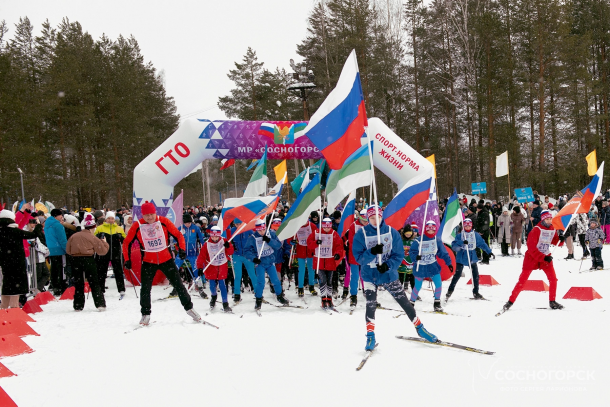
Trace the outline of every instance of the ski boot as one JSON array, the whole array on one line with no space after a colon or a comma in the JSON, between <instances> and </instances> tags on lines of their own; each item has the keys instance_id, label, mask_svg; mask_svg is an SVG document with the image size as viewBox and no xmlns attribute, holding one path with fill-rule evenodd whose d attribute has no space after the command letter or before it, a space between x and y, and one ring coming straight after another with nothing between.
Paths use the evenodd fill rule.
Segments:
<instances>
[{"instance_id":1,"label":"ski boot","mask_svg":"<svg viewBox=\"0 0 610 407\"><path fill-rule=\"evenodd\" d=\"M313 296L317 296L318 294L313 285L311 286L309 286L309 290L311 295Z\"/></svg>"},{"instance_id":2,"label":"ski boot","mask_svg":"<svg viewBox=\"0 0 610 407\"><path fill-rule=\"evenodd\" d=\"M233 299L234 299L235 304L239 304L237 303L241 302L241 295L239 294L235 294Z\"/></svg>"},{"instance_id":3,"label":"ski boot","mask_svg":"<svg viewBox=\"0 0 610 407\"><path fill-rule=\"evenodd\" d=\"M597 270L603 270L603 267L601 266L597 266Z\"/></svg>"},{"instance_id":4,"label":"ski boot","mask_svg":"<svg viewBox=\"0 0 610 407\"><path fill-rule=\"evenodd\" d=\"M409 300L410 303L413 308L415 308L415 301Z\"/></svg>"},{"instance_id":5,"label":"ski boot","mask_svg":"<svg viewBox=\"0 0 610 407\"><path fill-rule=\"evenodd\" d=\"M141 319L139 323L141 325L146 326L150 324L150 315L142 315Z\"/></svg>"},{"instance_id":6,"label":"ski boot","mask_svg":"<svg viewBox=\"0 0 610 407\"><path fill-rule=\"evenodd\" d=\"M378 302L376 302L376 308L378 309L382 308L382 305Z\"/></svg>"},{"instance_id":7,"label":"ski boot","mask_svg":"<svg viewBox=\"0 0 610 407\"><path fill-rule=\"evenodd\" d=\"M555 301L550 301L549 304L551 309L558 309L560 310L564 308L564 306L560 304Z\"/></svg>"},{"instance_id":8,"label":"ski boot","mask_svg":"<svg viewBox=\"0 0 610 407\"><path fill-rule=\"evenodd\" d=\"M503 307L504 312L505 311L508 311L511 307L514 304L510 301L507 301Z\"/></svg>"},{"instance_id":9,"label":"ski boot","mask_svg":"<svg viewBox=\"0 0 610 407\"><path fill-rule=\"evenodd\" d=\"M201 322L202 318L201 317L194 309L195 308L191 308L191 309L187 311L187 315L188 315L196 322Z\"/></svg>"},{"instance_id":10,"label":"ski boot","mask_svg":"<svg viewBox=\"0 0 610 407\"><path fill-rule=\"evenodd\" d=\"M207 299L208 297L203 288L204 287L197 287L198 292L200 296L204 299Z\"/></svg>"},{"instance_id":11,"label":"ski boot","mask_svg":"<svg viewBox=\"0 0 610 407\"><path fill-rule=\"evenodd\" d=\"M350 307L356 307L357 303L357 295L351 295L350 298Z\"/></svg>"},{"instance_id":12,"label":"ski boot","mask_svg":"<svg viewBox=\"0 0 610 407\"><path fill-rule=\"evenodd\" d=\"M98 307L97 306L97 310L100 312L104 312L106 311L106 307L102 306Z\"/></svg>"},{"instance_id":13,"label":"ski boot","mask_svg":"<svg viewBox=\"0 0 610 407\"><path fill-rule=\"evenodd\" d=\"M262 305L262 297L260 298L256 298L255 301L255 305L254 309L256 310L260 310Z\"/></svg>"},{"instance_id":14,"label":"ski boot","mask_svg":"<svg viewBox=\"0 0 610 407\"><path fill-rule=\"evenodd\" d=\"M327 301L327 297L321 297L321 307L326 310L328 307Z\"/></svg>"},{"instance_id":15,"label":"ski boot","mask_svg":"<svg viewBox=\"0 0 610 407\"><path fill-rule=\"evenodd\" d=\"M445 301L447 302L451 296L453 292L454 291L447 291Z\"/></svg>"},{"instance_id":16,"label":"ski boot","mask_svg":"<svg viewBox=\"0 0 610 407\"><path fill-rule=\"evenodd\" d=\"M590 267L589 271L597 270L596 269L596 268L597 267L593 266L591 267Z\"/></svg>"},{"instance_id":17,"label":"ski boot","mask_svg":"<svg viewBox=\"0 0 610 407\"><path fill-rule=\"evenodd\" d=\"M439 300L435 300L434 303L434 312L442 312L444 311L441 305L441 301Z\"/></svg>"},{"instance_id":18,"label":"ski boot","mask_svg":"<svg viewBox=\"0 0 610 407\"><path fill-rule=\"evenodd\" d=\"M568 254L566 258L563 259L567 260L574 259L574 255L572 254Z\"/></svg>"},{"instance_id":19,"label":"ski boot","mask_svg":"<svg viewBox=\"0 0 610 407\"><path fill-rule=\"evenodd\" d=\"M473 296L475 300L484 300L484 297L479 293L474 293Z\"/></svg>"},{"instance_id":20,"label":"ski boot","mask_svg":"<svg viewBox=\"0 0 610 407\"><path fill-rule=\"evenodd\" d=\"M285 298L284 293L280 293L282 294L277 295L277 299L283 306L289 305L290 302Z\"/></svg>"},{"instance_id":21,"label":"ski boot","mask_svg":"<svg viewBox=\"0 0 610 407\"><path fill-rule=\"evenodd\" d=\"M232 309L230 307L228 302L224 302L222 303L223 307L223 311L228 313L232 312Z\"/></svg>"},{"instance_id":22,"label":"ski boot","mask_svg":"<svg viewBox=\"0 0 610 407\"><path fill-rule=\"evenodd\" d=\"M214 310L217 299L217 295L213 295L211 296L210 305L210 310Z\"/></svg>"},{"instance_id":23,"label":"ski boot","mask_svg":"<svg viewBox=\"0 0 610 407\"><path fill-rule=\"evenodd\" d=\"M338 298L338 289L334 289L333 287L332 293L332 297L334 298Z\"/></svg>"},{"instance_id":24,"label":"ski boot","mask_svg":"<svg viewBox=\"0 0 610 407\"><path fill-rule=\"evenodd\" d=\"M300 298L304 297L304 289L302 288L298 288L298 297Z\"/></svg>"},{"instance_id":25,"label":"ski boot","mask_svg":"<svg viewBox=\"0 0 610 407\"><path fill-rule=\"evenodd\" d=\"M177 291L174 287L167 298L173 298L178 297Z\"/></svg>"},{"instance_id":26,"label":"ski boot","mask_svg":"<svg viewBox=\"0 0 610 407\"><path fill-rule=\"evenodd\" d=\"M428 341L433 343L438 342L438 338L433 334L432 334L424 328L424 326L421 322L417 327L416 325L416 330L419 336L424 339Z\"/></svg>"},{"instance_id":27,"label":"ski boot","mask_svg":"<svg viewBox=\"0 0 610 407\"><path fill-rule=\"evenodd\" d=\"M375 335L373 331L369 332L368 331L366 335L367 339L365 349L365 351L370 351L374 350L376 343L375 339Z\"/></svg>"},{"instance_id":28,"label":"ski boot","mask_svg":"<svg viewBox=\"0 0 610 407\"><path fill-rule=\"evenodd\" d=\"M343 288L343 292L341 298L343 300L345 300L346 299L349 293L349 289L346 287Z\"/></svg>"},{"instance_id":29,"label":"ski boot","mask_svg":"<svg viewBox=\"0 0 610 407\"><path fill-rule=\"evenodd\" d=\"M327 301L327 307L330 308L334 308L334 305L332 299L333 301L332 297L326 297Z\"/></svg>"},{"instance_id":30,"label":"ski boot","mask_svg":"<svg viewBox=\"0 0 610 407\"><path fill-rule=\"evenodd\" d=\"M120 293L119 291L120 298L119 296L119 300L121 300L125 297L125 293L126 292L122 291Z\"/></svg>"},{"instance_id":31,"label":"ski boot","mask_svg":"<svg viewBox=\"0 0 610 407\"><path fill-rule=\"evenodd\" d=\"M275 294L275 290L274 285L270 283L269 285L270 291L271 293Z\"/></svg>"}]
</instances>

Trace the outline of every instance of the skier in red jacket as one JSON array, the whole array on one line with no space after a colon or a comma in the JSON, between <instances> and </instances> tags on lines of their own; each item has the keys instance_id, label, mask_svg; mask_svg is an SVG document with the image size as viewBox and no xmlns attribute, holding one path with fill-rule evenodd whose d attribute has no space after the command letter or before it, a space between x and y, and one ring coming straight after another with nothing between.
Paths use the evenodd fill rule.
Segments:
<instances>
[{"instance_id":1,"label":"skier in red jacket","mask_svg":"<svg viewBox=\"0 0 610 407\"><path fill-rule=\"evenodd\" d=\"M332 301L332 290L330 286L333 273L336 269L337 263L345 254L343 246L343 242L337 232L332 229L332 220L329 218L324 218L321 223L321 232L315 232L310 234L307 239L307 246L309 250L314 251L313 263L315 268L319 265L318 275L319 279L320 293L322 304L322 308L326 310L334 308Z\"/></svg>"},{"instance_id":2,"label":"skier in red jacket","mask_svg":"<svg viewBox=\"0 0 610 407\"><path fill-rule=\"evenodd\" d=\"M145 251L141 271L141 295L140 300L142 317L140 321L141 326L150 324L152 282L157 271L161 271L168 279L171 285L176 289L181 302L188 315L197 322L201 322L201 317L194 309L190 296L182 282L177 268L169 248L169 236L173 237L178 243L179 249L178 254L181 259L186 259L185 239L173 223L165 217L157 215L155 205L146 201L141 208L142 218L133 223L123 243L124 266L128 269L132 268L130 256L132 243L137 240Z\"/></svg>"},{"instance_id":3,"label":"skier in red jacket","mask_svg":"<svg viewBox=\"0 0 610 407\"><path fill-rule=\"evenodd\" d=\"M223 305L223 312L232 312L227 299L227 291L225 283L228 273L228 256L232 255L234 251L233 247L228 241L221 237L222 232L219 226L213 226L210 230L210 237L207 242L203 244L199 255L196 262L196 266L198 270L198 275L197 284L200 284L203 273L203 269L210 264L205 271L205 277L209 280L211 293L210 310L214 309L217 298L217 286L220 288Z\"/></svg>"},{"instance_id":4,"label":"skier in red jacket","mask_svg":"<svg viewBox=\"0 0 610 407\"><path fill-rule=\"evenodd\" d=\"M533 270L540 269L545 273L549 281L549 302L551 309L561 309L564 307L555 301L557 285L557 280L553 264L553 258L550 254L550 246L555 244L559 241L563 242L563 237L559 237L551 222L553 217L552 213L547 210L543 210L540 216L540 222L532 230L529 234L527 240L527 249L523 264L522 272L516 285L508 301L503 307L503 311L507 311L514 303L517 297L522 290L530 275Z\"/></svg>"}]
</instances>

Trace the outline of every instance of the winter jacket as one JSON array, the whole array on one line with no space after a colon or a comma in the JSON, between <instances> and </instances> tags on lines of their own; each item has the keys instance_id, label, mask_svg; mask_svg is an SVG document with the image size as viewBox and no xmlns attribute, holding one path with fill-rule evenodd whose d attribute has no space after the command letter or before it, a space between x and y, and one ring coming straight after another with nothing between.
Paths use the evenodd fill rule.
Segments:
<instances>
[{"instance_id":1,"label":"winter jacket","mask_svg":"<svg viewBox=\"0 0 610 407\"><path fill-rule=\"evenodd\" d=\"M92 256L95 254L102 256L106 255L109 251L110 243L102 241L99 237L94 235L88 230L83 230L72 235L68 240L66 248L66 253L74 257L81 257Z\"/></svg>"},{"instance_id":2,"label":"winter jacket","mask_svg":"<svg viewBox=\"0 0 610 407\"><path fill-rule=\"evenodd\" d=\"M327 258L321 257L319 261L319 270L336 270L337 263L344 257L345 253L343 246L343 242L336 231L331 229L330 233L327 233L322 230L322 235L328 235L332 236L331 257ZM313 262L314 268L318 268L318 259L315 252L318 247L317 240L320 236L320 232L317 232L310 234L307 240L307 247L314 253ZM339 256L339 261L335 261L334 257L337 253Z\"/></svg>"},{"instance_id":3,"label":"winter jacket","mask_svg":"<svg viewBox=\"0 0 610 407\"><path fill-rule=\"evenodd\" d=\"M602 225L610 225L610 206L605 206L607 207L603 207L598 216L600 221L601 226Z\"/></svg>"},{"instance_id":4,"label":"winter jacket","mask_svg":"<svg viewBox=\"0 0 610 407\"><path fill-rule=\"evenodd\" d=\"M432 277L440 273L441 267L436 260L439 257L444 260L445 264L449 265L453 264L443 243L438 235L431 238L424 234L423 237L423 244L421 237L418 239L411 245L409 255L413 261L413 273L416 278L423 278ZM419 249L421 243L424 247L422 249L420 264L418 270L418 264L417 257L419 254ZM435 255L425 253L424 251L426 247L433 252L435 252ZM426 262L430 264L422 264Z\"/></svg>"},{"instance_id":5,"label":"winter jacket","mask_svg":"<svg viewBox=\"0 0 610 407\"><path fill-rule=\"evenodd\" d=\"M530 231L536 226L537 226L540 221L540 217L543 210L541 206L537 206L539 207L533 209L530 215L530 217L534 219L530 222L528 218L528 231Z\"/></svg>"},{"instance_id":6,"label":"winter jacket","mask_svg":"<svg viewBox=\"0 0 610 407\"><path fill-rule=\"evenodd\" d=\"M413 261L410 256L410 248L415 240L412 235L412 238L407 240L403 238L404 259L398 269L398 273L403 273L412 274L413 268Z\"/></svg>"},{"instance_id":7,"label":"winter jacket","mask_svg":"<svg viewBox=\"0 0 610 407\"><path fill-rule=\"evenodd\" d=\"M205 268L210 262L212 255L209 254L214 246L224 253L219 253L214 262L219 264L211 264L205 271L205 278L211 280L223 280L227 278L228 272L228 257L234 253L234 248L230 243L228 248L224 248L224 243L228 241L222 237L216 244L210 240L202 245L201 250L197 258L196 265L197 269L201 270Z\"/></svg>"},{"instance_id":8,"label":"winter jacket","mask_svg":"<svg viewBox=\"0 0 610 407\"><path fill-rule=\"evenodd\" d=\"M191 226L187 228L187 227L183 225L178 228L179 232L184 236L186 247L187 256L192 257L198 255L199 251L199 245L203 245L205 242L205 238L199 227L195 224L191 222Z\"/></svg>"},{"instance_id":9,"label":"winter jacket","mask_svg":"<svg viewBox=\"0 0 610 407\"><path fill-rule=\"evenodd\" d=\"M476 219L474 222L474 228L477 232L482 234L488 231L489 231L489 212L485 209L483 209L479 211L478 210Z\"/></svg>"},{"instance_id":10,"label":"winter jacket","mask_svg":"<svg viewBox=\"0 0 610 407\"><path fill-rule=\"evenodd\" d=\"M173 259L169 244L169 238L172 237L177 241L180 249L185 250L185 239L172 222L164 216L157 216L154 224L159 221L164 238L164 242L167 247L160 251L152 251L145 246L142 236L141 226L148 224L142 219L137 220L130 229L123 244L123 254L125 261L130 260L131 246L136 240L145 253L142 261L146 263L157 264L161 264Z\"/></svg>"},{"instance_id":11,"label":"winter jacket","mask_svg":"<svg viewBox=\"0 0 610 407\"><path fill-rule=\"evenodd\" d=\"M275 264L275 253L277 250L281 250L282 244L273 230L269 230L268 235L271 239L269 243L263 243L263 237L257 231L249 237L244 250L244 257L248 260L253 261L254 258L258 258L260 249L257 245L264 245L260 259L262 265L268 265Z\"/></svg>"},{"instance_id":12,"label":"winter jacket","mask_svg":"<svg viewBox=\"0 0 610 407\"><path fill-rule=\"evenodd\" d=\"M65 247L66 249L67 239L65 229L59 221L53 217L49 217L45 222L44 226L44 230L47 246L49 250L51 256L60 256L66 254Z\"/></svg>"},{"instance_id":13,"label":"winter jacket","mask_svg":"<svg viewBox=\"0 0 610 407\"><path fill-rule=\"evenodd\" d=\"M28 283L25 258L23 248L23 240L39 238L43 237L42 230L42 226L38 225L33 232L25 231L19 228L17 224L11 219L5 218L0 218L0 268L2 268L2 295L17 295L27 293L29 288Z\"/></svg>"},{"instance_id":14,"label":"winter jacket","mask_svg":"<svg viewBox=\"0 0 610 407\"><path fill-rule=\"evenodd\" d=\"M456 263L469 266L469 259L471 264L475 264L479 260L476 253L476 248L479 248L485 251L486 253L491 254L492 251L483 239L478 233L473 231L468 233L463 230L459 233L457 233L455 238L451 245L452 249L456 254ZM468 246L463 243L467 240L470 242ZM467 250L467 246L471 247Z\"/></svg>"},{"instance_id":15,"label":"winter jacket","mask_svg":"<svg viewBox=\"0 0 610 407\"><path fill-rule=\"evenodd\" d=\"M36 263L44 263L47 256L49 256L49 251L47 247L43 244L39 238L24 240L28 246L28 251L33 250L36 255ZM30 231L26 228L22 229L26 231ZM29 258L29 252L28 255Z\"/></svg>"},{"instance_id":16,"label":"winter jacket","mask_svg":"<svg viewBox=\"0 0 610 407\"><path fill-rule=\"evenodd\" d=\"M543 224L539 224L531 230L528 236L527 243L527 252L526 250L523 266L523 270L531 270L540 269L548 267L549 263L544 261L544 257L550 254L550 246L556 244L559 239L557 234L552 224L547 229ZM547 234L548 231L552 231L550 242L545 243L540 241L543 234Z\"/></svg>"},{"instance_id":17,"label":"winter jacket","mask_svg":"<svg viewBox=\"0 0 610 407\"><path fill-rule=\"evenodd\" d=\"M389 283L398 279L398 274L397 270L401 263L404 257L404 250L400 234L394 229L387 225L382 221L379 228L382 241L384 245L384 252L382 255L382 263L388 264L389 270L384 273L380 273L376 268L378 261L378 256L372 254L370 248L377 245L377 229L369 224L360 229L354 236L352 248L354 258L361 266L361 276L364 282L368 282L378 285Z\"/></svg>"},{"instance_id":18,"label":"winter jacket","mask_svg":"<svg viewBox=\"0 0 610 407\"><path fill-rule=\"evenodd\" d=\"M316 225L312 222L308 222L308 224L303 226L299 229L295 235L296 245L296 252L294 256L296 258L309 258L313 257L313 252L307 245L307 240L311 234L315 233L318 229ZM299 234L301 234L301 238L299 238Z\"/></svg>"},{"instance_id":19,"label":"winter jacket","mask_svg":"<svg viewBox=\"0 0 610 407\"><path fill-rule=\"evenodd\" d=\"M99 226L95 230L95 235L100 238L103 233L108 243L110 248L107 253L111 258L120 259L121 247L126 235L122 227L115 224L110 224L105 222Z\"/></svg>"},{"instance_id":20,"label":"winter jacket","mask_svg":"<svg viewBox=\"0 0 610 407\"><path fill-rule=\"evenodd\" d=\"M244 250L249 237L255 233L252 229L247 231L243 232L233 238L232 242L235 249L234 253L235 255L244 256ZM231 232L231 237L235 233L238 228L233 226L230 230Z\"/></svg>"},{"instance_id":21,"label":"winter jacket","mask_svg":"<svg viewBox=\"0 0 610 407\"><path fill-rule=\"evenodd\" d=\"M585 235L585 241L588 242L589 248L592 249L603 247L604 242L606 237L604 231L599 226L594 228L590 228Z\"/></svg>"},{"instance_id":22,"label":"winter jacket","mask_svg":"<svg viewBox=\"0 0 610 407\"><path fill-rule=\"evenodd\" d=\"M349 228L347 234L347 244L348 262L349 264L358 265L352 253L353 241L354 237L359 230L365 226L357 219Z\"/></svg>"},{"instance_id":23,"label":"winter jacket","mask_svg":"<svg viewBox=\"0 0 610 407\"><path fill-rule=\"evenodd\" d=\"M577 227L577 234L579 235L584 234L587 232L588 228L588 218L587 214L581 213L582 214L578 214L575 218L575 220Z\"/></svg>"},{"instance_id":24,"label":"winter jacket","mask_svg":"<svg viewBox=\"0 0 610 407\"><path fill-rule=\"evenodd\" d=\"M523 226L526 219L526 218L522 211L518 213L512 211L511 215L510 215L513 231L518 231L520 234L523 230Z\"/></svg>"},{"instance_id":25,"label":"winter jacket","mask_svg":"<svg viewBox=\"0 0 610 407\"><path fill-rule=\"evenodd\" d=\"M505 240L506 243L510 243L512 228L512 224L511 215L507 214L501 214L497 220L497 225L498 229L497 236L499 242Z\"/></svg>"}]
</instances>

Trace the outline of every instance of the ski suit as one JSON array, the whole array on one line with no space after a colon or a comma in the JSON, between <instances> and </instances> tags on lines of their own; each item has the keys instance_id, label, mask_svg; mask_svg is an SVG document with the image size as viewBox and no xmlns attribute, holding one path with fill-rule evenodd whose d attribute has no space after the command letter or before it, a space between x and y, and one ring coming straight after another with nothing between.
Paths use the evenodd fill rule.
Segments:
<instances>
[{"instance_id":1,"label":"ski suit","mask_svg":"<svg viewBox=\"0 0 610 407\"><path fill-rule=\"evenodd\" d=\"M248 239L245 246L244 253L247 260L252 261L260 255L260 264L256 265L255 271L256 273L256 279L252 281L255 286L255 294L256 298L262 298L265 282L265 273L269 274L269 278L275 289L275 294L279 296L282 292L282 288L276 272L275 263L276 258L275 253L277 250L281 250L282 243L278 239L274 231L269 230L267 235L271 239L269 243L263 242L263 237L257 232L251 235Z\"/></svg>"},{"instance_id":2,"label":"ski suit","mask_svg":"<svg viewBox=\"0 0 610 407\"><path fill-rule=\"evenodd\" d=\"M349 266L350 272L346 274L344 282L345 287L349 286L350 290L350 295L357 295L358 289L358 283L360 279L360 266L354 257L353 252L353 241L355 236L358 231L364 227L360 221L361 220L356 220L349 228L347 234L347 258Z\"/></svg>"},{"instance_id":3,"label":"ski suit","mask_svg":"<svg viewBox=\"0 0 610 407\"><path fill-rule=\"evenodd\" d=\"M319 277L320 297L332 297L332 290L330 285L332 281L333 272L336 270L337 264L344 257L345 253L343 247L343 242L336 231L332 229L328 232L323 231L310 234L307 240L307 247L314 252L313 263L315 268L319 266L318 273ZM335 260L334 256L338 254L340 260ZM321 240L322 242L319 246L316 240Z\"/></svg>"},{"instance_id":4,"label":"ski suit","mask_svg":"<svg viewBox=\"0 0 610 407\"><path fill-rule=\"evenodd\" d=\"M108 269L108 264L111 263L115 277L117 288L119 292L125 292L125 288L123 266L123 259L121 255L121 247L126 235L122 227L115 224L111 224L104 222L95 229L95 235L99 238L105 236L110 248L106 254L102 256L96 254L95 259L97 267L97 274L99 281L100 289L105 293L105 285Z\"/></svg>"},{"instance_id":5,"label":"ski suit","mask_svg":"<svg viewBox=\"0 0 610 407\"><path fill-rule=\"evenodd\" d=\"M315 272L313 266L313 251L307 247L307 240L309 236L319 229L317 227L314 223L308 221L307 225L302 226L297 232L294 240L296 243L296 252L294 256L297 258L299 271L298 280L298 287L303 289L305 274L305 268L307 265L308 271L308 278L309 286L313 287L315 283Z\"/></svg>"},{"instance_id":6,"label":"ski suit","mask_svg":"<svg viewBox=\"0 0 610 407\"><path fill-rule=\"evenodd\" d=\"M425 278L431 278L435 287L434 296L435 300L439 300L441 295L442 287L442 282L440 274L441 268L437 261L437 257L443 259L447 265L451 265L452 263L445 247L438 235L431 237L425 235L414 241L410 248L409 256L413 261L413 272L415 279L415 287L412 291L411 296L412 303L417 300L418 294ZM417 258L419 251L420 243L422 246L421 255L421 259L418 263Z\"/></svg>"},{"instance_id":7,"label":"ski suit","mask_svg":"<svg viewBox=\"0 0 610 407\"><path fill-rule=\"evenodd\" d=\"M202 247L199 255L196 260L196 266L198 270L198 275L201 277L205 268L210 262L213 257L212 264L205 270L205 277L209 280L211 295L216 297L217 293L217 284L220 290L223 303L228 302L227 297L227 291L225 283L228 273L228 256L232 255L234 251L233 245L228 244L228 249L225 245L226 239L220 238L218 242L214 243L209 239ZM218 256L214 257L218 252Z\"/></svg>"},{"instance_id":8,"label":"ski suit","mask_svg":"<svg viewBox=\"0 0 610 407\"><path fill-rule=\"evenodd\" d=\"M183 225L178 228L181 234L184 236L187 256L185 261L176 256L175 262L177 267L179 268L188 260L190 267L188 274L192 273L195 278L198 276L195 273L196 262L197 262L199 251L199 247L204 244L205 238L199 227L192 222L189 228Z\"/></svg>"},{"instance_id":9,"label":"ski suit","mask_svg":"<svg viewBox=\"0 0 610 407\"><path fill-rule=\"evenodd\" d=\"M250 236L254 235L254 231L250 230L239 234L233 238L232 242L235 249L234 251L233 258L234 278L235 280L234 285L233 294L240 295L241 291L242 269L242 265L244 265L254 287L256 284L256 276L254 263L246 258L244 252L246 244ZM232 236L238 228L234 226L231 230Z\"/></svg>"},{"instance_id":10,"label":"ski suit","mask_svg":"<svg viewBox=\"0 0 610 407\"><path fill-rule=\"evenodd\" d=\"M456 254L456 269L448 290L448 292L453 292L457 283L461 276L464 266L469 266L471 270L473 278L473 294L477 294L479 291L479 287L478 258L476 254L476 249L478 248L484 250L487 254L491 254L492 251L480 235L473 230L470 233L463 230L457 234L452 244L452 249ZM467 245L463 244L465 240L469 241Z\"/></svg>"}]
</instances>

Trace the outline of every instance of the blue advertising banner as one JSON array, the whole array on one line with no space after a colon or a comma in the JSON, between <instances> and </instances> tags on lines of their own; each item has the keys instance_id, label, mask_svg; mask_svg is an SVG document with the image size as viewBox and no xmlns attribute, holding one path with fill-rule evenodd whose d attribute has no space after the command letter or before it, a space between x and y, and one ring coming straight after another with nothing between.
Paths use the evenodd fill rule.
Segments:
<instances>
[{"instance_id":1,"label":"blue advertising banner","mask_svg":"<svg viewBox=\"0 0 610 407\"><path fill-rule=\"evenodd\" d=\"M487 193L486 187L486 183L484 182L480 182L478 183L472 183L472 194L474 195L483 194Z\"/></svg>"},{"instance_id":2,"label":"blue advertising banner","mask_svg":"<svg viewBox=\"0 0 610 407\"><path fill-rule=\"evenodd\" d=\"M528 188L516 188L514 191L516 196L519 203L533 202L534 198L533 191L531 187L526 187Z\"/></svg>"}]
</instances>

